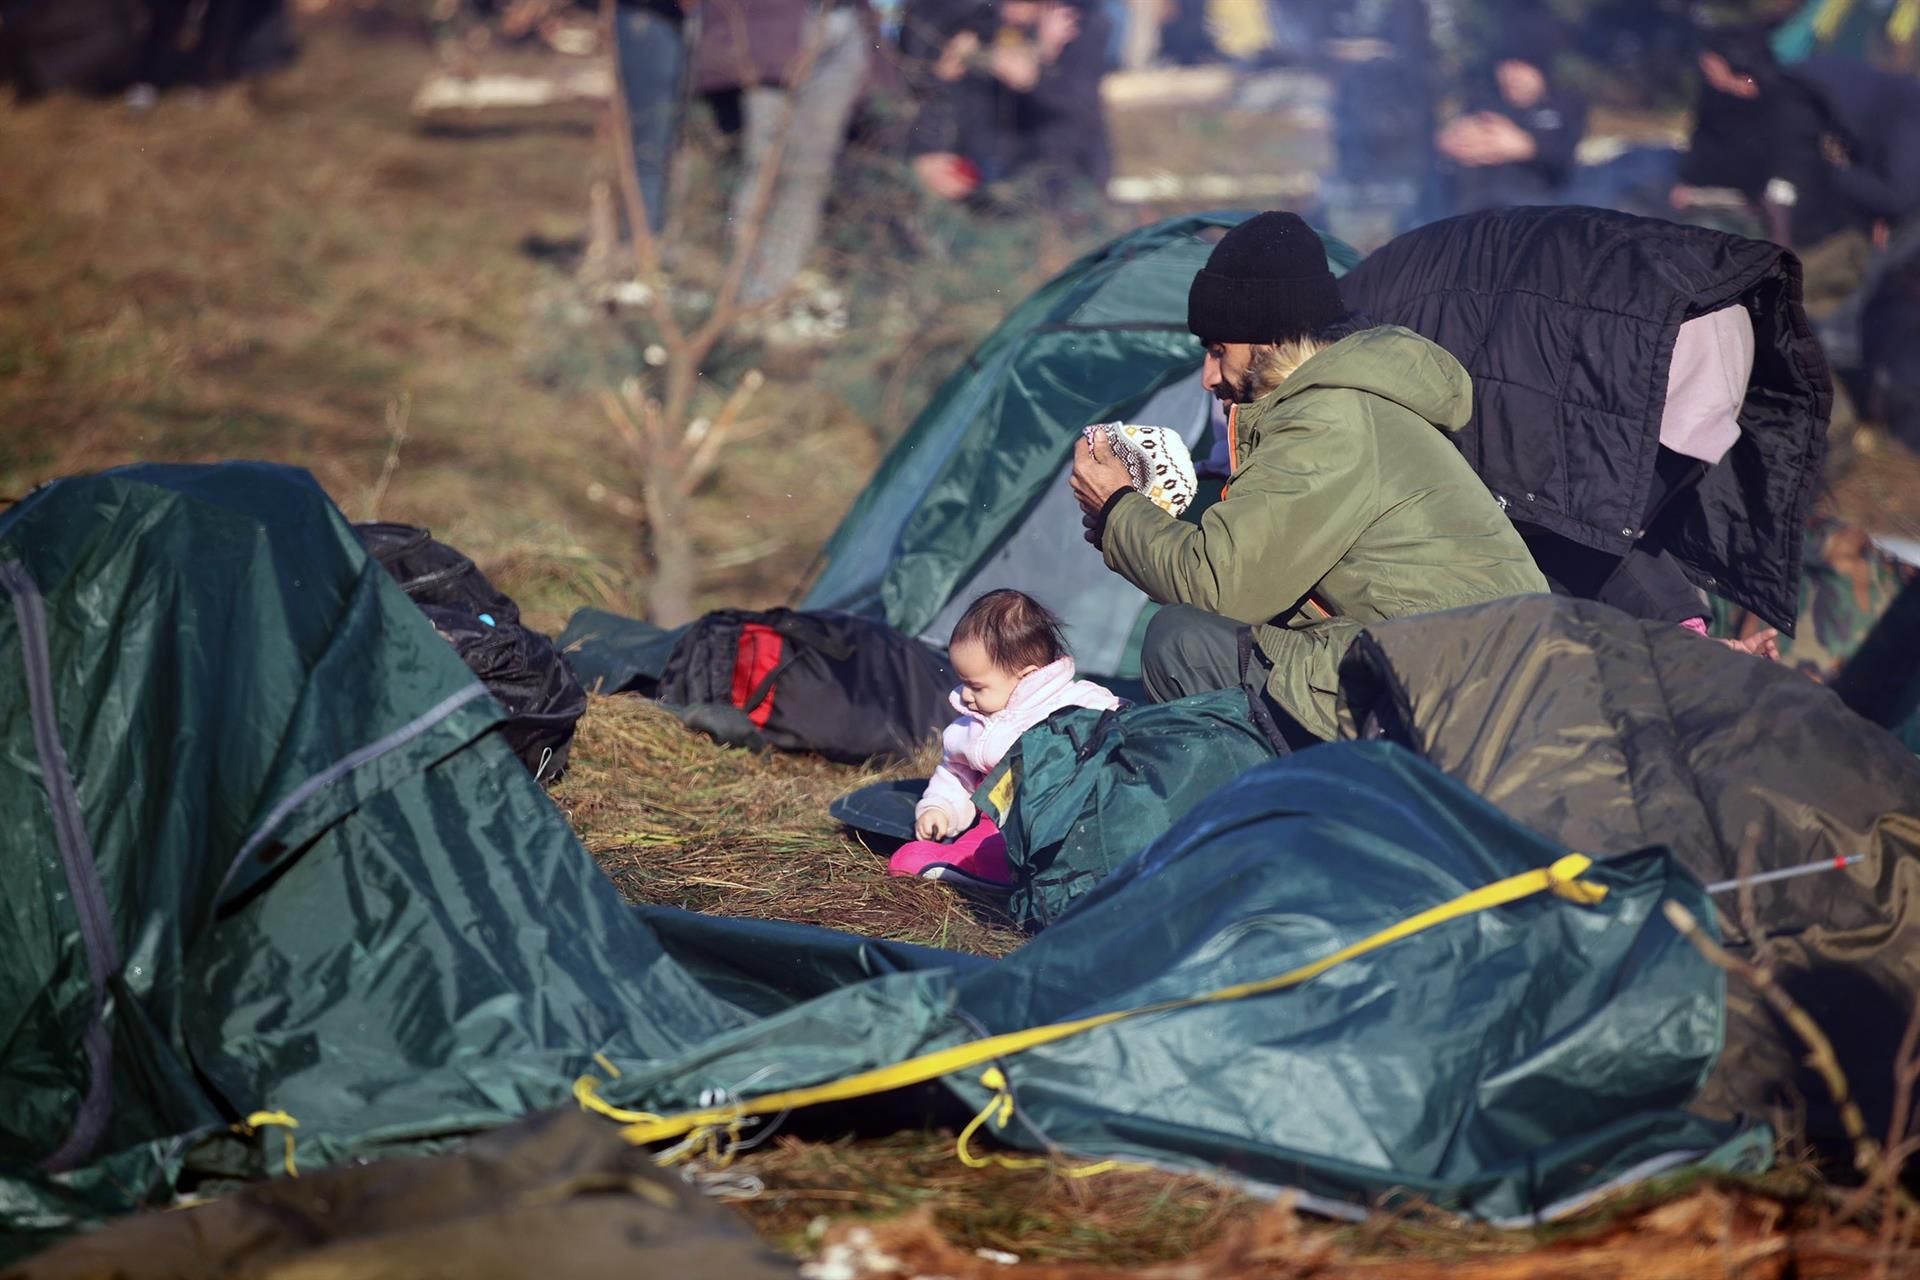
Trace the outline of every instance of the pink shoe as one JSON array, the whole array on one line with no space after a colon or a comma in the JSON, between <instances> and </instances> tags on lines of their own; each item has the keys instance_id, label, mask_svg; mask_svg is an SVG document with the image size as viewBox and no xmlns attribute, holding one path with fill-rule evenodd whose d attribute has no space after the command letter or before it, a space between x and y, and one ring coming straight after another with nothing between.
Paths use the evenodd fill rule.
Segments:
<instances>
[{"instance_id":1,"label":"pink shoe","mask_svg":"<svg viewBox=\"0 0 1920 1280\"><path fill-rule=\"evenodd\" d=\"M992 820L982 815L973 826L950 842L915 840L904 845L892 855L889 864L889 875L919 877L979 889L1005 891L1013 886L1014 876L1006 856L1005 840Z\"/></svg>"}]
</instances>

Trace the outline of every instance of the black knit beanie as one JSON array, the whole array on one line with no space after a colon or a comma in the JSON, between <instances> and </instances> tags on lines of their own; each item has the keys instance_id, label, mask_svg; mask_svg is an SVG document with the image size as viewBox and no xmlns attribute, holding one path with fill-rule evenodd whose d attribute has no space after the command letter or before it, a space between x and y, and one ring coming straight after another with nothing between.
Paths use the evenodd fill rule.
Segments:
<instances>
[{"instance_id":1,"label":"black knit beanie","mask_svg":"<svg viewBox=\"0 0 1920 1280\"><path fill-rule=\"evenodd\" d=\"M1263 344L1288 340L1318 331L1345 317L1347 311L1326 260L1326 249L1318 236L1296 213L1268 210L1229 230L1214 248L1204 268L1196 275L1189 292L1189 329L1205 341Z\"/></svg>"}]
</instances>

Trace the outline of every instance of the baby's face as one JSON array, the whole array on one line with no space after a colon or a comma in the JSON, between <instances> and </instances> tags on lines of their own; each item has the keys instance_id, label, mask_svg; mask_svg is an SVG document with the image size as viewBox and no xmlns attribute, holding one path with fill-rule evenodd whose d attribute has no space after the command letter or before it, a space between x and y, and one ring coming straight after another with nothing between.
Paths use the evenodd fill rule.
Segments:
<instances>
[{"instance_id":1,"label":"baby's face","mask_svg":"<svg viewBox=\"0 0 1920 1280\"><path fill-rule=\"evenodd\" d=\"M970 712L983 716L994 715L1005 708L1016 686L1027 672L1016 673L997 666L990 660L984 646L979 641L968 639L953 645L949 655L951 664L959 679L961 700Z\"/></svg>"}]
</instances>

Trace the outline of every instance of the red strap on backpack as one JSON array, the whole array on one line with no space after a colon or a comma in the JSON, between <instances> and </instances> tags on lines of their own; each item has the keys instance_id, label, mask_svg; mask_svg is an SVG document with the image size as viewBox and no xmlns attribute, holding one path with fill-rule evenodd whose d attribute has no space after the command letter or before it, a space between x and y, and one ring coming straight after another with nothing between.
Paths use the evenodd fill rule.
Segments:
<instances>
[{"instance_id":1,"label":"red strap on backpack","mask_svg":"<svg viewBox=\"0 0 1920 1280\"><path fill-rule=\"evenodd\" d=\"M746 712L750 722L763 729L773 714L773 677L779 668L783 654L784 640L780 633L763 624L747 623L742 626L731 683L730 700L734 706Z\"/></svg>"}]
</instances>

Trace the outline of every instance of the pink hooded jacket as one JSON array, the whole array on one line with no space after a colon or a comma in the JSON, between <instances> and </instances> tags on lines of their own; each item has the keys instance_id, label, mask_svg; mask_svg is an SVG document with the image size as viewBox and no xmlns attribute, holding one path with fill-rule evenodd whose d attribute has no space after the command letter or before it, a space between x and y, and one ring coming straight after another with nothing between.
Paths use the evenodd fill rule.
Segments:
<instances>
[{"instance_id":1,"label":"pink hooded jacket","mask_svg":"<svg viewBox=\"0 0 1920 1280\"><path fill-rule=\"evenodd\" d=\"M966 710L957 688L949 698L961 716L942 733L944 756L916 807L916 817L930 809L943 809L952 821L951 834L959 834L972 824L976 813L971 796L1024 732L1060 709L1075 706L1109 711L1123 705L1113 693L1097 683L1075 679L1075 662L1069 655L1029 674L1016 685L1005 709L984 718Z\"/></svg>"}]
</instances>

